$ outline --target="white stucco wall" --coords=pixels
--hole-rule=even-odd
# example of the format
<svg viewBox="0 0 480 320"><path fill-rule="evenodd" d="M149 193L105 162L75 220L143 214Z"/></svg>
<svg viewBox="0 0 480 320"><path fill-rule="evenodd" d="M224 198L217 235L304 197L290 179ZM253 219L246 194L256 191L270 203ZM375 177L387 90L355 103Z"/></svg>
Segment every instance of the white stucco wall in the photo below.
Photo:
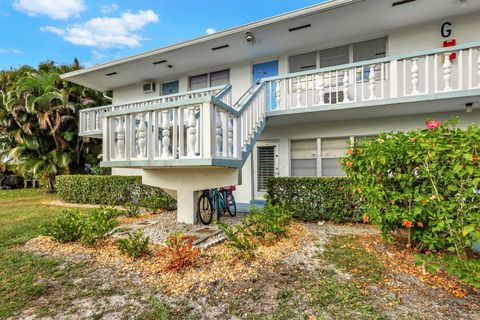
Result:
<svg viewBox="0 0 480 320"><path fill-rule="evenodd" d="M273 126L267 126L260 139L257 143L264 141L276 141L278 144L278 163L280 176L290 176L290 141L300 139L328 138L372 135L386 131L411 130L409 129L423 128L427 115L410 115L408 116L379 118L363 120L340 121L313 123L308 123L300 125ZM460 120L458 127L464 128L473 123L480 124L480 109L476 108L472 113L459 112L441 113L429 114L428 117L442 121L444 121L454 116L459 116ZM249 158L242 173L243 184L237 188L236 198L238 203L249 203L251 199L252 189L253 183L252 178L251 163ZM253 175L257 174L253 171Z"/></svg>

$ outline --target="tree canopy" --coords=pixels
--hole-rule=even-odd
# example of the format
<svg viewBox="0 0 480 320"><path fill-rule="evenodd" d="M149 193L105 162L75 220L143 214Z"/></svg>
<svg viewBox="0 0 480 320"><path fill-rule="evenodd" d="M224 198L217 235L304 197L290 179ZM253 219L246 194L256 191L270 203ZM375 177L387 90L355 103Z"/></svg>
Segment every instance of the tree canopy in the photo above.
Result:
<svg viewBox="0 0 480 320"><path fill-rule="evenodd" d="M15 172L27 178L38 179L48 190L53 190L55 176L59 174L78 173L87 173L92 166L98 165L102 141L78 136L78 124L79 110L110 103L101 93L65 81L60 78L60 74L80 69L79 63L77 59L70 65L57 65L52 61L43 62L36 68L25 66L19 68L0 71L0 162L3 166L7 165Z"/></svg>

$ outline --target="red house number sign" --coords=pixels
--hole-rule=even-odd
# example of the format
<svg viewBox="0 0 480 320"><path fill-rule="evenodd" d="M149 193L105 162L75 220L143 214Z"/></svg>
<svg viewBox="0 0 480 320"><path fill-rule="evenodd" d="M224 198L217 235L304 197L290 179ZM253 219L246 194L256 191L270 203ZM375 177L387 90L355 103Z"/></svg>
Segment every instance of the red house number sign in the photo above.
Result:
<svg viewBox="0 0 480 320"><path fill-rule="evenodd" d="M441 33L442 37L447 38L449 38L452 34L452 23L450 22L445 22L444 24L443 22L441 29ZM456 46L457 45L456 40L457 39L449 39L451 40L447 40L443 41L443 46L444 48ZM456 59L457 58L457 54L456 53L452 53L451 55L450 53L450 60L452 61Z"/></svg>

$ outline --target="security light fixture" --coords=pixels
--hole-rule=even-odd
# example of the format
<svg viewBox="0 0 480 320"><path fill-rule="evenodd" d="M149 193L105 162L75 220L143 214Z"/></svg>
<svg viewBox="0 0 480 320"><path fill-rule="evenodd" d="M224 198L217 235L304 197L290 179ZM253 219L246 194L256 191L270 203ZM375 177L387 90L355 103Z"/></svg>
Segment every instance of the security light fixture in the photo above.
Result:
<svg viewBox="0 0 480 320"><path fill-rule="evenodd" d="M467 103L465 104L466 108L466 113L471 113L473 109L473 103Z"/></svg>
<svg viewBox="0 0 480 320"><path fill-rule="evenodd" d="M249 32L246 32L245 35L245 39L247 43L253 46L255 44L256 40L256 39L253 33Z"/></svg>

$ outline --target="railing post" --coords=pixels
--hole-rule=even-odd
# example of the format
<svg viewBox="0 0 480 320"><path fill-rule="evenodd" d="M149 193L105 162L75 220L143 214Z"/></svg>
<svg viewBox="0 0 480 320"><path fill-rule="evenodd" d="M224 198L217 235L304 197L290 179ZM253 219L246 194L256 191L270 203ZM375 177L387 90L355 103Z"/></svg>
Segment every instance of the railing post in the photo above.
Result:
<svg viewBox="0 0 480 320"><path fill-rule="evenodd" d="M215 117L214 113L215 109L210 101L202 102L201 109L201 118L202 120L200 124L201 128L201 157L205 159L212 158L213 152L214 132L214 117Z"/></svg>
<svg viewBox="0 0 480 320"><path fill-rule="evenodd" d="M102 160L104 161L108 161L110 160L110 156L109 151L111 141L110 136L110 127L108 123L109 118L105 117L102 120L103 124L102 125L102 134L103 138L102 147Z"/></svg>
<svg viewBox="0 0 480 320"><path fill-rule="evenodd" d="M325 85L324 81L323 74L318 74L316 77L316 88L318 92L319 96L319 105L325 104L324 103L324 85Z"/></svg>
<svg viewBox="0 0 480 320"><path fill-rule="evenodd" d="M343 102L348 102L350 101L349 96L349 70L345 70L344 72L344 76L342 81L343 83L343 92L344 98Z"/></svg>
<svg viewBox="0 0 480 320"><path fill-rule="evenodd" d="M276 83L275 94L276 107L280 109L281 109L281 90L280 85L281 87L281 82L280 80L276 80L275 83Z"/></svg>
<svg viewBox="0 0 480 320"><path fill-rule="evenodd" d="M215 135L216 149L216 153L214 153L218 156L221 156L222 152L222 143L223 139L222 134L222 113L217 106L213 107L215 114Z"/></svg>
<svg viewBox="0 0 480 320"><path fill-rule="evenodd" d="M296 107L300 107L302 103L302 90L301 77L297 77L297 81L296 98Z"/></svg>
<svg viewBox="0 0 480 320"><path fill-rule="evenodd" d="M369 76L369 90L370 92L369 99L377 99L375 91L376 89L375 68L375 65L370 65Z"/></svg>

